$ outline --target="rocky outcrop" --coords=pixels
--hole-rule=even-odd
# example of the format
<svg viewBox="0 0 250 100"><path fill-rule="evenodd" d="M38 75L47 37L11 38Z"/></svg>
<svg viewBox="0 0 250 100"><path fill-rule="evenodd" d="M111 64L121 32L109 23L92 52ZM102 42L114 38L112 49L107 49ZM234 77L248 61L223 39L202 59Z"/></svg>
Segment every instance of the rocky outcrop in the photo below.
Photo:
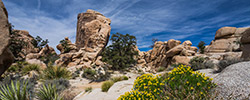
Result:
<svg viewBox="0 0 250 100"><path fill-rule="evenodd" d="M10 35L11 37L11 44L13 45L17 45L21 46L21 50L22 51L18 52L19 53L15 55L16 59L15 57L16 60L20 60L24 59L27 54L32 53L38 53L40 51L39 48L34 47L34 44L33 46L32 42L34 39L29 33L28 31L24 30L12 30L12 34Z"/></svg>
<svg viewBox="0 0 250 100"><path fill-rule="evenodd" d="M111 27L110 26L110 19L107 18L100 13L92 10L87 10L87 12L78 14L77 31L76 42L76 46L79 50L80 51L60 54L60 58L56 62L57 65L71 67L73 66L90 67L94 64L95 65L100 65L103 63L99 60L103 57L99 56L107 44L109 39Z"/></svg>
<svg viewBox="0 0 250 100"><path fill-rule="evenodd" d="M14 61L14 57L10 50L8 49L10 36L9 37L10 33L10 25L8 21L8 14L6 9L2 1L3 0L0 0L0 45L1 43L0 48L0 77L4 72L4 71L8 69L8 68L12 63Z"/></svg>
<svg viewBox="0 0 250 100"><path fill-rule="evenodd" d="M244 28L228 27L224 27L220 28L220 29L216 31L215 39L210 43L210 45L205 48L205 52L208 53L219 53L230 52L241 51L240 48L240 39L242 35L246 30L248 28Z"/></svg>
<svg viewBox="0 0 250 100"><path fill-rule="evenodd" d="M62 53L60 54L65 53L69 53L70 52L71 53L79 51L78 50L75 44L72 43L68 37L65 37L65 39L61 41L62 42L55 47Z"/></svg>
<svg viewBox="0 0 250 100"><path fill-rule="evenodd" d="M188 56L193 56L196 54L197 50L197 48L196 47L192 47L192 42L188 40L189 41L184 41L181 45L181 41L170 39L172 40L164 41L166 42L159 41L155 42L153 49L147 52L139 52L139 58L137 62L138 62L137 66L146 66L154 68L159 67L166 67L169 65L179 63L188 64L189 60L190 62L191 57Z"/></svg>
<svg viewBox="0 0 250 100"><path fill-rule="evenodd" d="M243 52L241 57L244 59L249 60L250 60L250 28L246 29L248 30L245 30L242 36L241 40L242 48L242 52Z"/></svg>
<svg viewBox="0 0 250 100"><path fill-rule="evenodd" d="M53 48L48 45L44 46L40 51L41 52L35 53L28 53L30 54L26 55L26 58L25 56L26 60L33 59L38 59L42 57L46 57L50 55L57 55L54 49L55 48Z"/></svg>

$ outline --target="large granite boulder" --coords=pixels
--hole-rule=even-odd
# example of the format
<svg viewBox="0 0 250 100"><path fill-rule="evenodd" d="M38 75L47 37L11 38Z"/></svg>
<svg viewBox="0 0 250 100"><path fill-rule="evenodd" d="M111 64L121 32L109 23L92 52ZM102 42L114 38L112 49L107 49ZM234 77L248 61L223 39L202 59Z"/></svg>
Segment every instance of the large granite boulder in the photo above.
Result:
<svg viewBox="0 0 250 100"><path fill-rule="evenodd" d="M241 57L244 59L249 60L250 60L250 28L246 29L248 30L245 30L242 36L241 40L242 48L241 48L243 52Z"/></svg>
<svg viewBox="0 0 250 100"><path fill-rule="evenodd" d="M111 20L100 13L92 10L88 10L84 13L82 13L78 14L77 29L76 42L76 46L78 50L77 52L73 52L65 53L60 55L60 59L57 60L56 63L58 65L70 67L75 66L90 67L94 64L98 64L97 65L101 63L100 58L102 57L99 57L101 53L107 44L109 39L111 28L110 26Z"/></svg>
<svg viewBox="0 0 250 100"><path fill-rule="evenodd" d="M250 62L242 62L235 64L231 65L226 68L220 73L215 77L214 78L214 82L218 84L218 85L216 88L216 89L218 93L217 97L220 98L222 98L224 100L229 99L229 97L233 97L230 99L235 100L243 100L247 98L250 93L250 88L249 90L250 84L250 72L249 74L250 68Z"/></svg>
<svg viewBox="0 0 250 100"><path fill-rule="evenodd" d="M1 43L0 48L0 76L5 72L12 63L14 61L14 57L10 50L8 49L10 36L9 37L10 33L10 25L8 21L8 14L6 9L2 1L3 0L0 0L0 45Z"/></svg>
<svg viewBox="0 0 250 100"><path fill-rule="evenodd" d="M242 35L246 30L248 28L244 28L228 27L224 27L220 28L220 29L216 31L215 38L210 44L210 45L205 48L205 53L217 53L232 52L241 51L240 44L240 39Z"/></svg>

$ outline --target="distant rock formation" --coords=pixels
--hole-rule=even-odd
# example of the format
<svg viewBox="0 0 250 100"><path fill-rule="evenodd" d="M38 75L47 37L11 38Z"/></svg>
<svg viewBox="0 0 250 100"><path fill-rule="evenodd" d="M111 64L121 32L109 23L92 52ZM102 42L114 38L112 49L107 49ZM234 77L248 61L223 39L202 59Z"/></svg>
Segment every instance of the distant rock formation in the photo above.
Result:
<svg viewBox="0 0 250 100"><path fill-rule="evenodd" d="M5 72L12 63L14 61L14 57L10 50L8 49L10 37L9 34L10 36L10 25L8 21L8 14L6 9L2 1L3 0L0 0L0 45L1 43L0 48L0 76Z"/></svg>
<svg viewBox="0 0 250 100"><path fill-rule="evenodd" d="M84 13L82 13L78 14L77 30L76 41L76 45L79 50L78 52L73 52L60 54L60 58L56 62L57 65L70 67L74 66L83 67L91 67L92 64L99 65L103 63L99 60L103 57L99 56L107 44L109 39L111 29L110 25L111 21L109 18L107 18L100 13L92 10L88 10Z"/></svg>
<svg viewBox="0 0 250 100"><path fill-rule="evenodd" d="M198 48L190 46L192 45L191 41L186 41L181 44L181 41L172 39L164 42L160 41L155 42L153 49L147 52L139 52L139 57L137 66L147 66L153 68L162 67L166 67L169 65L174 64L181 63L189 65L189 63L188 63L192 57L193 56L196 54Z"/></svg>
<svg viewBox="0 0 250 100"><path fill-rule="evenodd" d="M242 35L247 28L243 28L229 27L223 27L218 30L217 31L215 37L215 38L210 44L210 45L205 48L205 53L219 53L230 52L241 51L240 48L240 39Z"/></svg>
<svg viewBox="0 0 250 100"><path fill-rule="evenodd" d="M241 40L242 48L242 53L243 51L241 58L248 60L250 60L250 28L246 29L248 30L245 30L242 36Z"/></svg>

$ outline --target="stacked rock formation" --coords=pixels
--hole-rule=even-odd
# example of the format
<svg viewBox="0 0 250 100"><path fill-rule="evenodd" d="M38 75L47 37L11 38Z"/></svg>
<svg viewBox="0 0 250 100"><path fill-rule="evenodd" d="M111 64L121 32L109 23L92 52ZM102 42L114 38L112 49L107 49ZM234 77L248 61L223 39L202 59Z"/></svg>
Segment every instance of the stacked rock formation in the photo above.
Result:
<svg viewBox="0 0 250 100"><path fill-rule="evenodd" d="M8 69L8 68L12 63L14 61L14 57L10 50L8 49L10 36L9 37L10 33L10 25L8 21L8 14L6 9L2 1L3 0L0 0L0 45L1 43L0 48L0 77L4 72L4 71Z"/></svg>
<svg viewBox="0 0 250 100"><path fill-rule="evenodd" d="M243 52L241 57L244 59L249 60L250 60L250 28L246 29L248 30L245 30L242 36L241 40L242 48L242 52Z"/></svg>
<svg viewBox="0 0 250 100"><path fill-rule="evenodd" d="M68 52L69 52L73 53L78 51L78 50L75 44L74 45L68 37L65 37L64 41L66 41L65 44L58 44L56 47L61 53L61 54L66 53L66 50L68 54ZM65 45L67 47L68 51L66 49L64 46Z"/></svg>
<svg viewBox="0 0 250 100"><path fill-rule="evenodd" d="M76 45L79 50L80 51L71 53L73 52L68 53L60 54L60 59L57 60L56 63L58 65L70 67L74 66L83 67L91 67L92 64L99 65L103 64L100 60L102 56L99 56L107 44L109 39L111 28L110 26L111 20L100 13L92 10L88 10L84 13L80 13L78 16L77 29L76 41Z"/></svg>
<svg viewBox="0 0 250 100"><path fill-rule="evenodd" d="M190 46L192 45L191 41L186 41L181 44L181 41L172 39L164 42L160 41L155 42L153 49L147 52L139 52L139 55L138 66L146 66L154 68L159 67L166 67L169 65L177 63L189 64L188 62L190 61L191 57L195 55L198 48Z"/></svg>
<svg viewBox="0 0 250 100"><path fill-rule="evenodd" d="M240 48L240 39L243 33L247 28L243 28L229 27L224 27L220 28L220 29L216 31L215 39L210 43L210 45L205 48L205 52L208 53L219 53L230 52L241 51Z"/></svg>
<svg viewBox="0 0 250 100"><path fill-rule="evenodd" d="M37 53L39 52L39 48L35 48L33 44L32 45L32 40L34 40L34 37L31 36L28 31L24 30L13 30L14 35L13 33L11 36L11 38L16 40L20 40L24 42L25 44L25 46L23 46L21 51L23 51L18 54L19 59L25 58L26 55L30 53ZM16 44L18 44L17 42Z"/></svg>

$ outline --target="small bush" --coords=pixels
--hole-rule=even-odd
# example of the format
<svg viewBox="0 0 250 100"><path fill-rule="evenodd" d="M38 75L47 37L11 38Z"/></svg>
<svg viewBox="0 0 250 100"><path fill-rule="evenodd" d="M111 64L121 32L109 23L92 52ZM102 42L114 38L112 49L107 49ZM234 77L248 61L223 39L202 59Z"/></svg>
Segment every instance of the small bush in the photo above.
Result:
<svg viewBox="0 0 250 100"><path fill-rule="evenodd" d="M96 79L95 75L97 74L96 71L90 68L85 68L83 72L82 77L85 78L92 80L95 80Z"/></svg>
<svg viewBox="0 0 250 100"><path fill-rule="evenodd" d="M68 80L61 78L59 79L51 80L47 80L43 83L46 85L52 84L56 86L57 90L57 92L61 92L65 90L70 87L70 84Z"/></svg>
<svg viewBox="0 0 250 100"><path fill-rule="evenodd" d="M106 81L102 84L101 89L102 87L102 92L107 92L109 89L114 83L113 81L109 80L110 81Z"/></svg>
<svg viewBox="0 0 250 100"><path fill-rule="evenodd" d="M34 88L37 83L38 82L34 79L30 79L32 78L24 79L20 77L22 76L7 76L3 78L4 79L0 81L0 86L3 85L12 87L9 85L11 85L13 81L13 83L17 83L19 82L21 86L19 87L23 87L26 85L22 83L27 83L26 88L25 92L26 91L27 91L29 98L32 98L36 95L34 94L35 92Z"/></svg>
<svg viewBox="0 0 250 100"><path fill-rule="evenodd" d="M26 75L27 74L31 71L35 71L39 73L40 73L40 69L41 70L39 65L35 64L29 64L25 66L22 68L22 74Z"/></svg>
<svg viewBox="0 0 250 100"><path fill-rule="evenodd" d="M219 61L218 68L219 66L219 68L217 72L221 72L223 70L227 67L231 65L236 63L244 61L241 59L226 59L224 60Z"/></svg>
<svg viewBox="0 0 250 100"><path fill-rule="evenodd" d="M23 82L21 85L19 81L18 81L14 83L12 80L10 85L8 84L2 85L1 83L0 90L0 99L3 100L27 100L31 99L29 97L29 95L26 88L27 84L27 82Z"/></svg>
<svg viewBox="0 0 250 100"><path fill-rule="evenodd" d="M92 89L92 87L87 87L85 90L85 92L92 92L93 87Z"/></svg>
<svg viewBox="0 0 250 100"><path fill-rule="evenodd" d="M157 70L157 72L161 72L165 70L167 68L163 67L159 67Z"/></svg>
<svg viewBox="0 0 250 100"><path fill-rule="evenodd" d="M71 77L71 72L65 68L64 67L54 66L49 66L44 70L43 74L43 76L44 74L43 79L47 80L58 79L62 78L66 79L70 79Z"/></svg>
<svg viewBox="0 0 250 100"><path fill-rule="evenodd" d="M120 76L118 77L112 77L111 79L114 83L120 81L124 80L128 80L128 77L126 76Z"/></svg>
<svg viewBox="0 0 250 100"><path fill-rule="evenodd" d="M7 72L12 72L17 73L21 72L22 68L27 65L28 65L28 63L23 61L17 61L17 62L11 65L7 70Z"/></svg>
<svg viewBox="0 0 250 100"><path fill-rule="evenodd" d="M60 96L57 91L56 85L49 84L47 85L43 84L38 91L37 96L39 100L63 100Z"/></svg>
<svg viewBox="0 0 250 100"><path fill-rule="evenodd" d="M205 68L204 64L205 58L201 57L195 57L191 59L189 63L190 64L192 69L195 70L201 69Z"/></svg>
<svg viewBox="0 0 250 100"><path fill-rule="evenodd" d="M205 42L204 41L200 41L198 45L199 50L201 54L204 54L205 44Z"/></svg>

